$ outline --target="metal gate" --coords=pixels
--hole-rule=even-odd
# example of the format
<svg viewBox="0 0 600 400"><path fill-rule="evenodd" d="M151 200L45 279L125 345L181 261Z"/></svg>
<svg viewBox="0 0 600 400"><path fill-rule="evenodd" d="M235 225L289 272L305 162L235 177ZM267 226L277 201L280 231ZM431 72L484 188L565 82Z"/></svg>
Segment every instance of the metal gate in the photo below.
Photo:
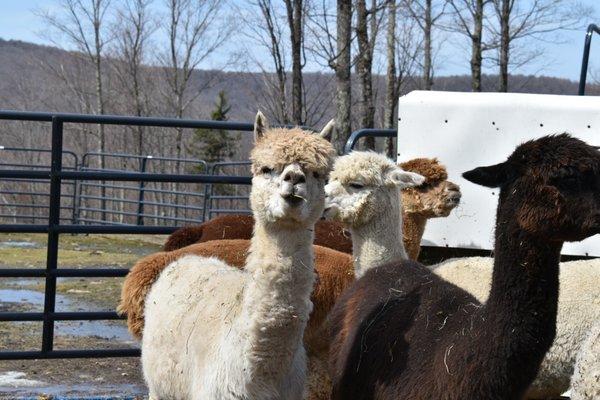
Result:
<svg viewBox="0 0 600 400"><path fill-rule="evenodd" d="M0 179L23 179L31 181L48 183L49 213L47 223L24 223L0 224L0 232L48 233L46 269L0 269L0 278L25 278L36 277L45 279L45 288L43 312L0 312L0 321L43 321L40 351L0 351L0 360L16 359L106 357L139 356L139 349L128 348L118 349L85 349L54 350L54 327L56 321L75 321L112 320L121 318L114 312L56 312L56 278L71 277L85 278L98 277L124 277L128 269L74 269L58 268L57 263L59 236L66 233L79 234L168 234L174 231L174 227L152 225L146 226L110 225L95 223L88 225L74 225L70 219L61 218L61 199L65 196L61 189L62 182L74 183L96 181L135 182L145 183L154 182L178 182L185 183L250 185L251 179L246 176L214 176L203 174L194 175L139 172L83 170L73 170L63 165L63 126L70 123L165 127L174 128L194 128L217 129L250 132L254 129L251 123L186 120L159 118L87 115L0 111L0 120L51 122L51 137L50 164L29 170L21 168L0 170Z"/></svg>

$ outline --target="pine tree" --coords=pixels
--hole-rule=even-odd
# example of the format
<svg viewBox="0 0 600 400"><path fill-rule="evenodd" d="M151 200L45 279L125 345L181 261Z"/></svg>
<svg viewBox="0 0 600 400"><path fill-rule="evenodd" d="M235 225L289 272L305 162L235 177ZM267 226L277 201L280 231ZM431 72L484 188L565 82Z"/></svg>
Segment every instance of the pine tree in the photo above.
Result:
<svg viewBox="0 0 600 400"><path fill-rule="evenodd" d="M195 156L209 163L220 162L233 157L237 151L239 146L240 134L229 134L226 130L214 129L196 129L194 133L192 148L191 149ZM220 91L215 104L215 108L211 114L211 119L215 121L225 121L228 119L227 114L231 108L227 101L226 95L224 91Z"/></svg>

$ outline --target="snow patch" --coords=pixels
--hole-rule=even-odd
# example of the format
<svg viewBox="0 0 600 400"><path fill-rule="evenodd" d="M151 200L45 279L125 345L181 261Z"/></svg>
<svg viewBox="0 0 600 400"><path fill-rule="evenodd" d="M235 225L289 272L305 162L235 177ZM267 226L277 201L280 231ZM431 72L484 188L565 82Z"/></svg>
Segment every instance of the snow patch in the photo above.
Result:
<svg viewBox="0 0 600 400"><path fill-rule="evenodd" d="M39 381L27 379L25 378L26 374L23 372L11 371L7 371L9 372L0 373L0 386L11 387L15 388L18 387L27 387L40 386L45 384Z"/></svg>

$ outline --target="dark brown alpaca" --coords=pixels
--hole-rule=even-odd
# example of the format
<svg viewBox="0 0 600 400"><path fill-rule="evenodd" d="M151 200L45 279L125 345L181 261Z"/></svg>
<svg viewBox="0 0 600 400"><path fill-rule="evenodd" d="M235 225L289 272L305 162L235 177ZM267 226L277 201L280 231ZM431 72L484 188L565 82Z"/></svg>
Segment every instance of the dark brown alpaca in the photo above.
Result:
<svg viewBox="0 0 600 400"><path fill-rule="evenodd" d="M477 168L464 174L464 178L481 185L500 188L497 216L493 282L488 302L483 306L466 292L442 280L418 263L406 260L372 268L340 297L331 314L330 371L333 383L332 399L520 399L535 377L541 361L554 340L558 290L558 263L563 241L578 241L600 232L600 151L579 140L564 134L546 137L520 145L507 161L493 166Z"/></svg>
<svg viewBox="0 0 600 400"><path fill-rule="evenodd" d="M163 251L173 251L194 244L213 240L232 239L251 239L254 225L254 218L250 215L243 215L226 215L216 217L198 226L183 227L174 232L167 240L163 247ZM346 253L352 253L352 243L348 233L344 229L340 223L321 220L315 226L314 244L328 247Z"/></svg>

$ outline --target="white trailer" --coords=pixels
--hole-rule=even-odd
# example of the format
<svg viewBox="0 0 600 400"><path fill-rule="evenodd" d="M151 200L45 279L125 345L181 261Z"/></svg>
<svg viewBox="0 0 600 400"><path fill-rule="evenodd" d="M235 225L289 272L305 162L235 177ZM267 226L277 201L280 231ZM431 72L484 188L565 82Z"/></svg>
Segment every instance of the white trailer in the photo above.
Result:
<svg viewBox="0 0 600 400"><path fill-rule="evenodd" d="M399 99L398 144L398 161L405 161L417 157L436 157L447 167L450 180L460 185L463 196L460 204L448 218L429 219L422 245L462 248L492 249L498 190L475 185L462 178L462 173L475 167L494 164L505 160L519 143L546 135L567 132L593 145L600 145L600 97L501 93L469 93L426 91L414 91ZM563 254L574 255L600 256L600 234L581 242L564 244Z"/></svg>

